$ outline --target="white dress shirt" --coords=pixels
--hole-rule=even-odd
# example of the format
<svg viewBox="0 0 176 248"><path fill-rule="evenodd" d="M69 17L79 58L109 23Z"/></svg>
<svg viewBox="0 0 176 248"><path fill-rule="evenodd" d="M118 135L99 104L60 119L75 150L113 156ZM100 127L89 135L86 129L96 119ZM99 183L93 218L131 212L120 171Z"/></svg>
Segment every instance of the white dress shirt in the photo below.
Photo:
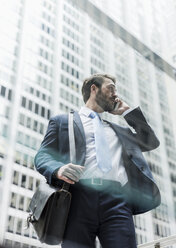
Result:
<svg viewBox="0 0 176 248"><path fill-rule="evenodd" d="M122 186L126 184L128 180L126 171L123 163L122 156L122 145L118 137L114 131L110 126L109 124L103 121L102 120L103 124L105 133L102 135L105 135L109 146L110 153L112 165L112 169L108 172L107 173L103 173L99 167L97 165L96 155L94 134L93 125L91 117L89 117L89 114L93 111L85 106L80 109L79 113L83 126L85 134L86 140L86 154L85 165L86 169L84 173L81 178L82 179L93 178L100 178L104 179L117 181L121 183ZM123 116L131 111L128 110L123 113Z"/></svg>

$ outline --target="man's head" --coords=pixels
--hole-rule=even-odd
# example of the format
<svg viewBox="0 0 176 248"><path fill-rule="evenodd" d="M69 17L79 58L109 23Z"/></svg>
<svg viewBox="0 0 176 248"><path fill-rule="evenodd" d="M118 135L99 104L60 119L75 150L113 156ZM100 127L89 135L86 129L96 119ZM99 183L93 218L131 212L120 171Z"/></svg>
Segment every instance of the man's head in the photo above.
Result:
<svg viewBox="0 0 176 248"><path fill-rule="evenodd" d="M117 96L116 93L116 87L115 89L116 80L114 77L106 74L95 74L90 77L84 80L82 88L82 93L84 101L86 104L87 102L96 103L100 108L101 106L102 111L112 111L114 108L115 100Z"/></svg>

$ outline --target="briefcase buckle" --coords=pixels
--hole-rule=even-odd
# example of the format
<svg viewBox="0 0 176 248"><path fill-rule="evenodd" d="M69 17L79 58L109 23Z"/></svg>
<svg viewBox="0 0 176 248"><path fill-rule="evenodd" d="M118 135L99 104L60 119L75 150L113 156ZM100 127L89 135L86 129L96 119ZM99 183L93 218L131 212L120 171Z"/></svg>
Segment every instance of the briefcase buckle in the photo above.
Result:
<svg viewBox="0 0 176 248"><path fill-rule="evenodd" d="M103 185L103 181L102 178L92 178L91 180L91 184L94 185Z"/></svg>

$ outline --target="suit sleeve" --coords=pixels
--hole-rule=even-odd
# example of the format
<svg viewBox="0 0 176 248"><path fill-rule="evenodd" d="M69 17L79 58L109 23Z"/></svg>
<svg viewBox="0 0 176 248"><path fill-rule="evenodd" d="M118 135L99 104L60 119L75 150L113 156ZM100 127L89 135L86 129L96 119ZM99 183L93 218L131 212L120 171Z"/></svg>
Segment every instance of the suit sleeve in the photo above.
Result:
<svg viewBox="0 0 176 248"><path fill-rule="evenodd" d="M140 107L136 108L124 116L125 119L129 125L135 129L136 133L134 134L132 134L135 138L136 141L140 147L143 152L152 150L158 147L160 143L154 132L147 122L140 108L138 108Z"/></svg>
<svg viewBox="0 0 176 248"><path fill-rule="evenodd" d="M41 144L41 146L34 159L34 163L37 170L38 171L45 177L49 184L52 184L53 176L54 172L64 165L60 160L60 158L58 148L59 147L58 134L59 131L58 122L55 118L51 118L49 122L48 128L45 136Z"/></svg>

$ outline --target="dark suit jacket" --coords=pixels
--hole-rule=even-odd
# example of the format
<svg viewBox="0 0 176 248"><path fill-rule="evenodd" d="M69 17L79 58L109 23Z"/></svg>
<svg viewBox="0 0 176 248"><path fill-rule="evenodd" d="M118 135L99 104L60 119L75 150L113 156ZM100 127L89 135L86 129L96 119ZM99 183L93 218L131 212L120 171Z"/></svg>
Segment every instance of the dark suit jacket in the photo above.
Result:
<svg viewBox="0 0 176 248"><path fill-rule="evenodd" d="M134 128L135 132L134 134L128 127L123 127L113 123L108 122L116 133L122 144L123 150L122 154L124 161L124 163L128 177L128 183L124 188L126 198L132 208L133 214L137 214L145 212L157 207L160 203L160 194L157 186L154 181L152 174L148 165L141 152L153 150L159 146L159 142L153 131L147 122L140 109L141 108L136 108L125 116L125 119L130 126ZM68 123L68 115L59 115L50 119L47 132L39 150L35 157L35 165L37 170L45 177L49 184L58 185L64 182L54 177L54 172L64 165L70 162L69 153ZM86 141L83 126L79 114L74 111L74 126L76 149L76 164L84 165L85 161L86 147Z"/></svg>

